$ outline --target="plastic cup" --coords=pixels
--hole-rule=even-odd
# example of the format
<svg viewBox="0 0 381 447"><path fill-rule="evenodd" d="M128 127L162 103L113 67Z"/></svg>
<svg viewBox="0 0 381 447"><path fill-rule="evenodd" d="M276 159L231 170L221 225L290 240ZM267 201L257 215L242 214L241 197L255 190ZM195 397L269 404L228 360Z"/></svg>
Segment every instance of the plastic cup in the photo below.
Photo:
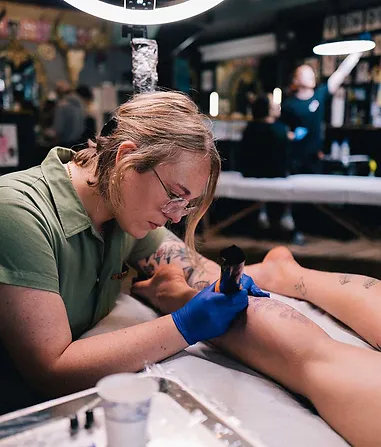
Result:
<svg viewBox="0 0 381 447"><path fill-rule="evenodd" d="M147 442L147 422L153 394L158 391L159 385L155 379L148 377L144 377L139 374L129 373L121 373L108 376L100 380L97 384L97 390L99 395L103 400L103 406L105 414L106 430L108 442L108 447L144 447Z"/></svg>

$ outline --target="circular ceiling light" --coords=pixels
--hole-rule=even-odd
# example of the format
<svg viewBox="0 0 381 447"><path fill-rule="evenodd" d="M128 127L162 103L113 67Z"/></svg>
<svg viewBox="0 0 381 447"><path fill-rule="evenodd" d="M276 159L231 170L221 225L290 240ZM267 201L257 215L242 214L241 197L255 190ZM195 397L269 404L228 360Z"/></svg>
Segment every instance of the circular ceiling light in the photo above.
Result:
<svg viewBox="0 0 381 447"><path fill-rule="evenodd" d="M119 0L122 7L99 0L64 0L69 4L84 12L98 17L110 21L132 25L154 25L174 22L186 19L202 13L220 4L224 0Z"/></svg>
<svg viewBox="0 0 381 447"><path fill-rule="evenodd" d="M351 40L349 41L344 41L327 43L318 45L313 48L313 52L318 55L326 56L331 55L344 55L369 51L375 48L376 45L374 41L370 40Z"/></svg>

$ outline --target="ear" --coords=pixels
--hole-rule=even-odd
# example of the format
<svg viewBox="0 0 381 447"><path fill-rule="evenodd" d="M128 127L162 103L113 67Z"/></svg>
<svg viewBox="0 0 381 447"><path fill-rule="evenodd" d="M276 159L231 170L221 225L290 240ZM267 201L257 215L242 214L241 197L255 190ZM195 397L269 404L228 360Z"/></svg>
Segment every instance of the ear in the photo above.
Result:
<svg viewBox="0 0 381 447"><path fill-rule="evenodd" d="M120 145L117 152L116 159L116 163L118 163L122 157L133 151L137 149L137 147L135 143L129 140L127 140L120 144Z"/></svg>

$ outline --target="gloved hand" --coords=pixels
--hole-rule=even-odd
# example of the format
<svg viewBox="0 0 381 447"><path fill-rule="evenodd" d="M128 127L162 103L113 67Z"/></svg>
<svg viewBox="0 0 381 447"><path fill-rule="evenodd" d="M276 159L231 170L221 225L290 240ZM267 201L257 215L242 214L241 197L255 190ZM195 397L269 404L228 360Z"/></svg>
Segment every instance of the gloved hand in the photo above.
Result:
<svg viewBox="0 0 381 447"><path fill-rule="evenodd" d="M294 140L297 141L302 140L308 133L309 132L307 128L301 127L296 127L294 131Z"/></svg>
<svg viewBox="0 0 381 447"><path fill-rule="evenodd" d="M265 297L269 298L270 294L261 290L254 282L252 278L246 274L242 274L241 280L240 283L243 289L246 289L249 295L257 297Z"/></svg>
<svg viewBox="0 0 381 447"><path fill-rule="evenodd" d="M236 316L240 312L246 308L248 304L248 292L245 288L233 294L226 295L221 293L214 292L215 282L213 284L201 291L184 306L171 314L176 326L186 341L191 345L201 341L217 337L225 333L228 329L232 321Z"/></svg>

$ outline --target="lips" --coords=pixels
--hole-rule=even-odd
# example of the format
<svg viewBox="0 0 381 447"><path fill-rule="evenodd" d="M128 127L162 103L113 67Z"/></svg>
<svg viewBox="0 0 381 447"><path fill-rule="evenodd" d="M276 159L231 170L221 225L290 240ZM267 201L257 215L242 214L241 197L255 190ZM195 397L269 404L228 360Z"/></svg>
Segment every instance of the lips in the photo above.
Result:
<svg viewBox="0 0 381 447"><path fill-rule="evenodd" d="M160 225L154 223L149 221L150 222L148 222L152 230L154 230L160 226Z"/></svg>

